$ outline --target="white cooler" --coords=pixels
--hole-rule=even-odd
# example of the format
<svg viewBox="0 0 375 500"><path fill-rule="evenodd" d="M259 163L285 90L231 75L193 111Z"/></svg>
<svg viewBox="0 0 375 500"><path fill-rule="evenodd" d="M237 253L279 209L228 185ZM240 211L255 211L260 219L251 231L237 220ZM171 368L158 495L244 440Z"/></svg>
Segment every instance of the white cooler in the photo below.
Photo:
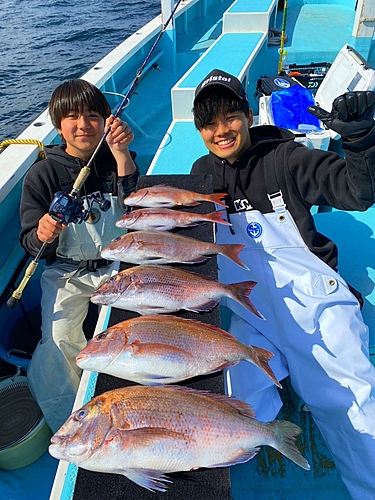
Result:
<svg viewBox="0 0 375 500"><path fill-rule="evenodd" d="M315 98L316 104L330 112L332 107L332 103L336 97L346 92L364 90L375 90L375 71L363 57L353 48L345 44L338 54L322 82L316 93ZM330 129L330 134L333 139L337 139L341 136Z"/></svg>

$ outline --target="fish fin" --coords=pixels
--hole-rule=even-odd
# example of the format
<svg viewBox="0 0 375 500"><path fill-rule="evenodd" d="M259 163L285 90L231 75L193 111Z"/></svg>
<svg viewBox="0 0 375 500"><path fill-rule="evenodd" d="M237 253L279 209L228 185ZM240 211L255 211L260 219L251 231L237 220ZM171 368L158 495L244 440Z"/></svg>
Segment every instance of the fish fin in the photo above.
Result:
<svg viewBox="0 0 375 500"><path fill-rule="evenodd" d="M242 244L221 244L223 245L219 245L221 250L220 253L231 260L236 263L241 267L247 270L249 270L249 269L246 265L238 256L239 252L246 246Z"/></svg>
<svg viewBox="0 0 375 500"><path fill-rule="evenodd" d="M197 257L193 259L187 260L182 261L182 260L177 263L184 264L190 264L199 263L207 261L209 257L207 256L200 256L202 257Z"/></svg>
<svg viewBox="0 0 375 500"><path fill-rule="evenodd" d="M152 224L154 225L150 225L149 228L150 230L161 231L167 231L174 228L175 226L172 227L161 224Z"/></svg>
<svg viewBox="0 0 375 500"><path fill-rule="evenodd" d="M138 250L146 250L147 254L143 258L144 264L151 263L156 263L160 260L164 260L163 254L165 249L165 243L160 243L153 241L146 242L144 241L138 241ZM154 253L154 255L151 254Z"/></svg>
<svg viewBox="0 0 375 500"><path fill-rule="evenodd" d="M214 282L218 283L218 281L217 279L213 277L199 272L193 271L189 271L189 274L192 274L205 280L206 281Z"/></svg>
<svg viewBox="0 0 375 500"><path fill-rule="evenodd" d="M217 204L218 205L226 207L228 206L221 200L227 196L227 193L213 193L209 195L207 195L207 201L210 201Z"/></svg>
<svg viewBox="0 0 375 500"><path fill-rule="evenodd" d="M192 202L185 202L187 201L183 202L183 204L179 203L178 205L180 206L193 207L200 205L200 202L190 201Z"/></svg>
<svg viewBox="0 0 375 500"><path fill-rule="evenodd" d="M206 302L195 307L186 308L184 307L186 310L194 312L206 312L212 310L218 303L219 302L215 300L211 300L207 302Z"/></svg>
<svg viewBox="0 0 375 500"><path fill-rule="evenodd" d="M210 221L214 223L223 224L221 225L231 226L232 224L227 221L228 220L223 219L224 213L223 211L215 211L204 215L205 219Z"/></svg>
<svg viewBox="0 0 375 500"><path fill-rule="evenodd" d="M215 370L205 373L205 375L207 375L212 374L217 372L234 366L238 364L240 362L237 360L235 361L229 362L227 361L222 364L223 365L218 366Z"/></svg>
<svg viewBox="0 0 375 500"><path fill-rule="evenodd" d="M257 317L261 319L265 319L264 318L255 307L248 297L254 287L258 283L254 281L246 281L243 282L227 285L232 294L232 298L241 304L247 309L257 316Z"/></svg>
<svg viewBox="0 0 375 500"><path fill-rule="evenodd" d="M194 227L198 226L198 223L192 222L187 222L182 225L178 227Z"/></svg>
<svg viewBox="0 0 375 500"><path fill-rule="evenodd" d="M166 344L158 343L143 343L136 341L132 344L133 352L134 354L145 355L155 355L156 359L161 359L164 357L168 359L171 355L179 357L187 357L192 358L191 354L184 350L174 346Z"/></svg>
<svg viewBox="0 0 375 500"><path fill-rule="evenodd" d="M146 305L141 305L136 308L130 309L128 309L140 313L138 314L143 315L148 316L146 315L162 314L166 312L166 308L164 306L152 305L154 306ZM176 307L172 312L169 308L167 311L169 313L174 312L180 310L180 308Z"/></svg>
<svg viewBox="0 0 375 500"><path fill-rule="evenodd" d="M136 442L139 449L147 448L151 445L155 445L155 441L170 441L183 443L194 442L196 441L194 439L180 432L174 431L170 429L161 427L143 427L131 429L125 428L117 428L107 434L107 441L116 440L122 442L124 446L129 440Z"/></svg>
<svg viewBox="0 0 375 500"><path fill-rule="evenodd" d="M245 360L254 364L260 368L280 389L282 386L276 377L273 371L268 363L275 355L269 350L254 346L247 346L249 354L249 357Z"/></svg>
<svg viewBox="0 0 375 500"><path fill-rule="evenodd" d="M274 438L274 442L269 444L300 467L306 470L310 470L310 466L306 459L302 456L295 443L295 437L301 433L301 428L292 422L276 420L265 425L273 430Z"/></svg>
<svg viewBox="0 0 375 500"><path fill-rule="evenodd" d="M170 366L182 365L187 365L194 357L187 351L177 347L165 344L147 343L136 343L138 342L132 344L133 356L145 356L150 360L155 359L155 362L166 360ZM170 376L165 376L155 373L145 373L137 372L134 374L143 378L141 379L147 379L147 385L158 385L158 381L165 381L162 383L169 383L167 382L173 378Z"/></svg>
<svg viewBox="0 0 375 500"><path fill-rule="evenodd" d="M184 321L190 322L192 321L197 324L201 324L204 327L209 327L209 328L212 332L216 332L221 335L226 337L227 338L235 341L238 342L238 341L235 336L234 336L228 332L220 328L210 324L208 324L198 320L193 320L185 318L181 318L179 319L184 319ZM173 321L174 317L172 314L169 318ZM164 316L166 317L168 318L168 316Z"/></svg>
<svg viewBox="0 0 375 500"><path fill-rule="evenodd" d="M194 439L182 433L165 428L151 427L146 428L128 429L116 429L113 433L114 437L121 440L124 435L124 442L121 446L126 446L127 442L136 443L141 455L144 449L148 450L152 447L158 448L158 441L161 448L170 449L175 449L177 447L184 449L190 443L195 443ZM134 482L141 486L150 490L165 491L166 485L162 483L172 482L164 476L161 470L147 469L128 469L124 468L117 471L126 476Z"/></svg>
<svg viewBox="0 0 375 500"><path fill-rule="evenodd" d="M119 469L117 472L124 475L130 480L142 487L152 492L158 491L165 492L168 486L164 483L172 483L161 471L157 471L149 469Z"/></svg>
<svg viewBox="0 0 375 500"><path fill-rule="evenodd" d="M134 382L136 377L142 379L142 383L137 381L137 383L141 383L142 385L153 386L157 386L164 385L168 384L171 379L171 377L164 376L146 373L144 372L133 372L134 378ZM175 378L174 380L173 384L175 382Z"/></svg>
<svg viewBox="0 0 375 500"><path fill-rule="evenodd" d="M226 362L221 365L215 369L211 371L203 373L205 374L203 375L209 375L214 374L218 372L234 366L238 364L240 362L238 361L234 361L232 362Z"/></svg>
<svg viewBox="0 0 375 500"><path fill-rule="evenodd" d="M153 264L158 263L158 261L160 261L164 260L164 257L158 256L153 256L149 255L149 256L143 258L142 261L142 265Z"/></svg>
<svg viewBox="0 0 375 500"><path fill-rule="evenodd" d="M172 207L176 206L174 202L170 201L159 201L157 205L158 208L174 208Z"/></svg>
<svg viewBox="0 0 375 500"><path fill-rule="evenodd" d="M233 456L231 460L228 461L223 463L210 465L204 467L211 468L222 467L226 467L235 465L240 464L247 462L255 456L260 450L260 448L251 448L253 449L245 450L240 450Z"/></svg>
<svg viewBox="0 0 375 500"><path fill-rule="evenodd" d="M195 389L185 386L173 385L163 386L163 389L174 389L179 390L184 392L188 392L220 401L229 405L235 409L243 415L251 418L255 418L255 412L250 405L234 397L221 394L213 393L208 391Z"/></svg>

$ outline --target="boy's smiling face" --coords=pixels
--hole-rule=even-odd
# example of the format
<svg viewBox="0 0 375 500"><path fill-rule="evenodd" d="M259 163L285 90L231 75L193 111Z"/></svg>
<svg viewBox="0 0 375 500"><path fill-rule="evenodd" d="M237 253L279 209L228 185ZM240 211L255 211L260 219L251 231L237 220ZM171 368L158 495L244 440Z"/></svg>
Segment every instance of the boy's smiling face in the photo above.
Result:
<svg viewBox="0 0 375 500"><path fill-rule="evenodd" d="M59 134L62 135L66 143L66 152L70 155L81 159L85 161L89 159L99 143L104 132L104 126L105 122L103 117L97 111L92 111L85 107L82 112L77 112L73 111L61 120L60 128L58 130Z"/></svg>
<svg viewBox="0 0 375 500"><path fill-rule="evenodd" d="M231 165L245 151L251 146L251 141L248 129L249 129L253 122L253 114L251 110L248 118L242 111L238 111L224 114L216 117L199 131L204 142L209 151L221 158L227 160Z"/></svg>

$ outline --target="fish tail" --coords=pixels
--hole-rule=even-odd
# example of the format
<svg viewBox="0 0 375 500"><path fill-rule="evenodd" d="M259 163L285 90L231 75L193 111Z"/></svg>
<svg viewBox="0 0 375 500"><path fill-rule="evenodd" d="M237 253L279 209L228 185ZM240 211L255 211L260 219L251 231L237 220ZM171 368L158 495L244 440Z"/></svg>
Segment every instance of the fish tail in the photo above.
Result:
<svg viewBox="0 0 375 500"><path fill-rule="evenodd" d="M254 364L264 372L273 382L276 385L280 388L282 387L268 363L275 355L270 351L259 347L251 346L247 346L249 355L246 360Z"/></svg>
<svg viewBox="0 0 375 500"><path fill-rule="evenodd" d="M224 212L220 211L216 211L205 215L205 218L210 221L214 223L222 224L223 225L230 226L233 225L226 220L224 218L223 220Z"/></svg>
<svg viewBox="0 0 375 500"><path fill-rule="evenodd" d="M263 319L263 317L255 307L248 297L254 287L258 283L254 281L244 281L246 282L237 283L229 285L228 286L232 294L232 298L243 305L243 306L249 310L259 318Z"/></svg>
<svg viewBox="0 0 375 500"><path fill-rule="evenodd" d="M245 245L241 244L223 244L219 246L221 250L220 253L230 259L236 263L241 267L247 270L249 269L246 265L238 256L238 255Z"/></svg>
<svg viewBox="0 0 375 500"><path fill-rule="evenodd" d="M213 193L209 195L207 195L207 201L210 201L217 204L221 206L227 207L227 205L221 200L227 196L227 194L225 193Z"/></svg>
<svg viewBox="0 0 375 500"><path fill-rule="evenodd" d="M301 428L292 422L275 420L266 424L274 434L274 442L269 444L300 467L306 470L310 470L310 465L300 452L295 443L295 437L299 435L301 431Z"/></svg>

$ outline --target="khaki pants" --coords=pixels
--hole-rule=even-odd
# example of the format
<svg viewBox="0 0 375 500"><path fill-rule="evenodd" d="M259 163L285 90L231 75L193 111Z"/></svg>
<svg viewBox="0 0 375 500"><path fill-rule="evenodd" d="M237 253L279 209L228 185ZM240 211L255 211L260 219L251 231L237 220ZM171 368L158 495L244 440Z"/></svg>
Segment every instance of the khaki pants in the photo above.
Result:
<svg viewBox="0 0 375 500"><path fill-rule="evenodd" d="M35 350L29 365L27 375L31 392L42 410L46 422L55 433L70 415L82 373L75 363L75 358L87 343L82 326L87 314L91 295L103 282L111 276L114 265L102 267L93 272L82 269L76 270L78 266L57 261L45 269L41 278L42 297L41 301L42 311L42 338Z"/></svg>

